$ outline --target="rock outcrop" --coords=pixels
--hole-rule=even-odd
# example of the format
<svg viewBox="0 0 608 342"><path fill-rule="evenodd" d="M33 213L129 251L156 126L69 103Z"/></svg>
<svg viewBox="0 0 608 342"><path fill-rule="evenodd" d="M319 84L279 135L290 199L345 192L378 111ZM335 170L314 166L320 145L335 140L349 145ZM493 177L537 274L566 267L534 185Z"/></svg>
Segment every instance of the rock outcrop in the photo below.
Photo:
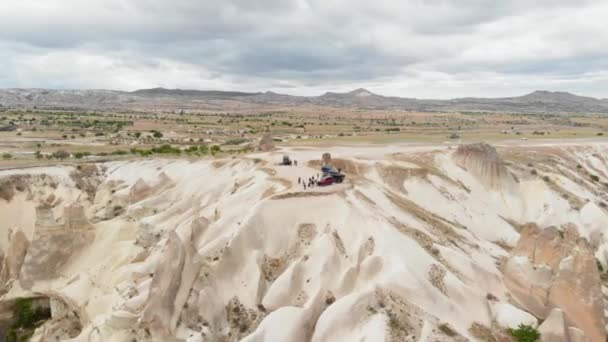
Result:
<svg viewBox="0 0 608 342"><path fill-rule="evenodd" d="M473 174L485 186L491 189L502 189L511 185L514 183L514 179L506 167L503 161L498 154L495 148L485 143L475 143L477 144L460 145L452 156L456 164Z"/></svg>
<svg viewBox="0 0 608 342"><path fill-rule="evenodd" d="M206 219L202 218L193 222L184 238L181 238L176 231L170 232L162 253L162 258L154 273L147 302L143 314L143 321L153 334L165 337L172 336L178 323L181 312L190 294L193 283L197 278L202 265L202 261L195 247L195 243L209 223Z"/></svg>
<svg viewBox="0 0 608 342"><path fill-rule="evenodd" d="M18 278L30 243L22 230L9 231L9 247L2 263L4 264L0 268L0 284L5 283L10 280L14 280Z"/></svg>
<svg viewBox="0 0 608 342"><path fill-rule="evenodd" d="M86 218L83 206L77 203L72 203L64 208L63 222L56 221L49 205L44 203L36 208L36 222L33 239L25 257L21 273L21 285L25 288L29 288L35 280L44 279L55 276L58 270L69 261L71 256L89 243L93 241L95 234L92 226Z"/></svg>
<svg viewBox="0 0 608 342"><path fill-rule="evenodd" d="M568 334L564 317L563 311L559 309L553 309L549 315L545 320L539 327L539 331L541 335L541 342L569 342Z"/></svg>
<svg viewBox="0 0 608 342"><path fill-rule="evenodd" d="M553 227L542 229L532 224L528 224L522 230L520 239L505 266L505 284L511 292L515 301L526 310L543 319L549 317L553 309L562 309L568 327L580 328L591 341L604 341L606 337L600 277L592 249L587 240L579 237L575 227L567 226L563 230Z"/></svg>

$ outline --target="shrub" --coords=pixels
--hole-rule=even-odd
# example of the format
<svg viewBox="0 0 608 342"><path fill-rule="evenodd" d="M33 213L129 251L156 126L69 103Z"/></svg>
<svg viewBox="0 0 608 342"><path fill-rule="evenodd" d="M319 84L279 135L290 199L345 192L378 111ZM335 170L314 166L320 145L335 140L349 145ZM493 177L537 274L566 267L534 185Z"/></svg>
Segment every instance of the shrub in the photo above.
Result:
<svg viewBox="0 0 608 342"><path fill-rule="evenodd" d="M239 145L244 143L247 142L247 139L239 138L235 139L232 139L227 141L222 145Z"/></svg>
<svg viewBox="0 0 608 342"><path fill-rule="evenodd" d="M15 321L15 326L23 328L29 328L33 327L36 318L34 311L32 307L32 302L30 299L22 298L18 298L15 303L14 313Z"/></svg>
<svg viewBox="0 0 608 342"><path fill-rule="evenodd" d="M194 153L198 151L198 146L194 145L189 147L185 150L187 153Z"/></svg>
<svg viewBox="0 0 608 342"><path fill-rule="evenodd" d="M162 138L163 136L163 134L161 132L157 131L152 131L154 139L155 138Z"/></svg>
<svg viewBox="0 0 608 342"><path fill-rule="evenodd" d="M2 155L2 159L6 160L11 159L12 159L12 155L9 153L3 153Z"/></svg>
<svg viewBox="0 0 608 342"><path fill-rule="evenodd" d="M457 333L447 324L443 323L438 326L439 330L443 332L446 335L450 337L453 337L457 335Z"/></svg>
<svg viewBox="0 0 608 342"><path fill-rule="evenodd" d="M152 154L153 153L166 154L177 154L181 153L181 150L179 148L173 147L170 145L166 144L159 147L155 147L151 149Z"/></svg>
<svg viewBox="0 0 608 342"><path fill-rule="evenodd" d="M520 324L517 329L509 329L509 333L519 342L533 342L538 341L540 337L540 333L533 327L529 325Z"/></svg>
<svg viewBox="0 0 608 342"><path fill-rule="evenodd" d="M213 154L217 153L221 151L221 149L219 145L213 145L210 150L212 154Z"/></svg>
<svg viewBox="0 0 608 342"><path fill-rule="evenodd" d="M599 181L599 177L596 175L590 175L591 180L595 182Z"/></svg>
<svg viewBox="0 0 608 342"><path fill-rule="evenodd" d="M52 155L53 158L62 159L62 160L67 158L70 157L70 153L64 150L59 150L55 152Z"/></svg>
<svg viewBox="0 0 608 342"><path fill-rule="evenodd" d="M598 269L599 272L601 273L605 272L604 271L603 267L600 261L596 258L595 261L596 261L596 265Z"/></svg>

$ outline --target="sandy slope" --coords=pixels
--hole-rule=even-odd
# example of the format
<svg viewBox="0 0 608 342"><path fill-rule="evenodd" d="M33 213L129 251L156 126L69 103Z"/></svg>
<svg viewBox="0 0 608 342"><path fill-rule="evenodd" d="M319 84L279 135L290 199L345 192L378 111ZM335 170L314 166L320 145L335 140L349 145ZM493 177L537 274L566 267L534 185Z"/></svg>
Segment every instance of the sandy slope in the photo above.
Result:
<svg viewBox="0 0 608 342"><path fill-rule="evenodd" d="M35 334L35 338L59 336L77 341L183 340L192 341L397 341L500 340L505 328L524 322L537 326L549 313L532 312L515 287L507 286L505 276L530 284L530 278L503 265L534 265L534 256L529 257L520 236L521 225L532 222L542 228L572 226L591 243L589 249L606 269L608 252L603 232L608 223L603 182L608 182L607 145L598 143L572 145L524 146L499 146L497 160L475 152L459 159L455 147L437 146L332 147L333 162L348 174L345 184L305 190L296 181L316 174L322 149L297 148L234 159L189 161L159 159L101 164L98 174L75 175L76 169L57 167L22 171L33 176L26 191L17 191L10 201L0 200L0 249L10 251L9 230L23 230L29 241L36 240L35 208L53 194L52 212L61 224L65 219L62 208L75 201L83 206L95 237L74 249L52 276L36 279L30 285L16 279L6 286L7 292L0 300L35 294L51 296L63 310ZM572 330L566 341L581 332L594 341L604 336L603 313L593 316L593 325L571 319L567 306L562 330ZM299 167L276 166L284 152L299 161ZM96 179L94 191L87 194L81 179ZM24 273L34 258L27 256L19 278L33 277ZM569 298L574 303L592 298L585 293ZM572 255L556 253L556 266ZM14 170L1 173L3 180L22 172ZM541 286L550 287L558 272ZM589 279L600 281L596 271Z"/></svg>

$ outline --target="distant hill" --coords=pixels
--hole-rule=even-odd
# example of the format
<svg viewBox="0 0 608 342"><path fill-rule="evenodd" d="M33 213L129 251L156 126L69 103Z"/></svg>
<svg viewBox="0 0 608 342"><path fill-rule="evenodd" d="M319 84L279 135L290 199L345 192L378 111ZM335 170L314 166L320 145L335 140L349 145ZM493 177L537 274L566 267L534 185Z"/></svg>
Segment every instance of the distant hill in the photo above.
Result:
<svg viewBox="0 0 608 342"><path fill-rule="evenodd" d="M519 97L491 98L461 98L446 100L440 100L382 96L365 89L357 89L346 93L328 92L318 96L294 96L271 92L257 93L210 90L193 90L154 88L127 92L107 90L62 90L40 89L0 89L0 105L7 107L66 109L155 111L188 109L193 110L256 110L273 106L285 107L307 105L357 109L380 110L392 109L397 110L453 112L462 111L507 112L516 113L595 113L608 114L608 100L575 95L567 92L554 92L539 90Z"/></svg>
<svg viewBox="0 0 608 342"><path fill-rule="evenodd" d="M139 95L152 96L177 96L200 97L205 97L209 96L216 97L226 97L249 96L258 95L262 93L253 93L230 91L223 91L211 90L207 91L201 90L189 90L175 89L155 88L150 89L142 89L131 92L131 94Z"/></svg>

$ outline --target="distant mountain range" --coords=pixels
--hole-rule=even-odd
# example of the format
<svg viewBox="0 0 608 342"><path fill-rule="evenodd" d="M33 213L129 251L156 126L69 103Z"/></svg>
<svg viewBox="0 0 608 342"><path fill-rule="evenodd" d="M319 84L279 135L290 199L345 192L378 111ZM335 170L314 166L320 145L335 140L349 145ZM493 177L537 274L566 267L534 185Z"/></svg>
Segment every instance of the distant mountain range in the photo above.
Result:
<svg viewBox="0 0 608 342"><path fill-rule="evenodd" d="M129 92L106 90L62 90L40 89L0 89L0 106L7 107L51 109L161 111L190 110L223 111L235 110L244 111L264 108L298 106L316 106L374 110L401 110L437 112L473 111L523 113L597 113L608 114L608 100L581 96L565 92L536 91L523 96L499 98L462 98L442 100L391 97L375 94L365 89L359 89L345 93L328 92L319 96L294 96L271 92L255 93L209 90L211 91L153 88Z"/></svg>

